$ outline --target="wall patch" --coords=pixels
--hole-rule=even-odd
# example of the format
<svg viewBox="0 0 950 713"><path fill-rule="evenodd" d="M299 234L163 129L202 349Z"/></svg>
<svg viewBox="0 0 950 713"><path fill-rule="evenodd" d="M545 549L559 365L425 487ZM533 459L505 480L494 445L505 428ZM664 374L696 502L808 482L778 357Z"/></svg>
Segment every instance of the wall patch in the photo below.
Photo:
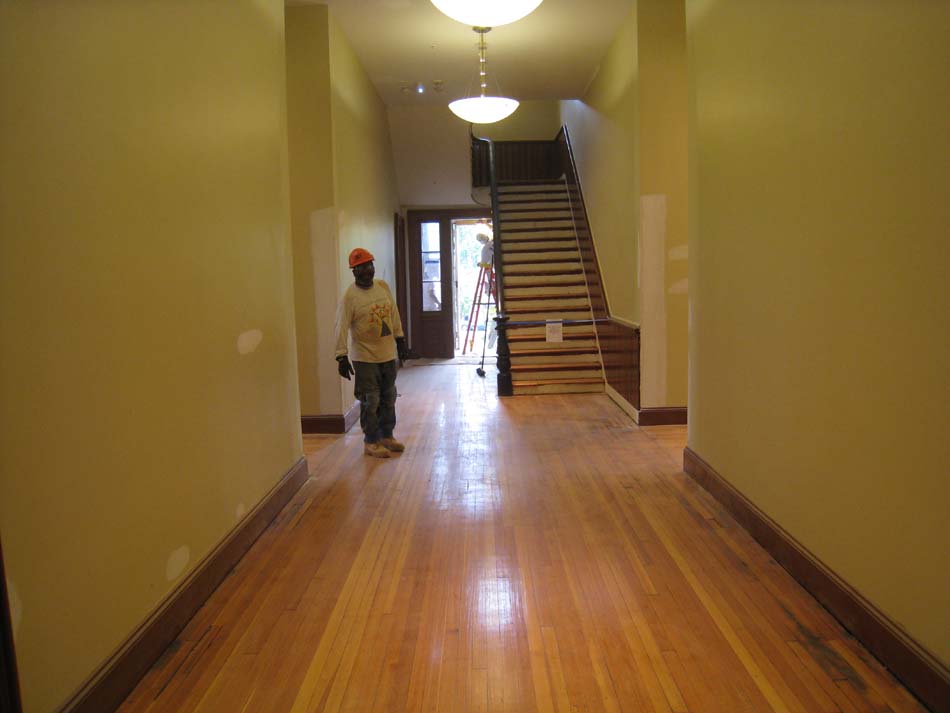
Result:
<svg viewBox="0 0 950 713"><path fill-rule="evenodd" d="M255 351L261 343L263 339L263 335L262 331L258 329L253 329L240 334L237 340L237 349L240 355L244 355L249 354Z"/></svg>
<svg viewBox="0 0 950 713"><path fill-rule="evenodd" d="M174 581L182 574L187 566L190 559L190 550L188 546L182 546L171 553L166 564L166 577L167 581Z"/></svg>

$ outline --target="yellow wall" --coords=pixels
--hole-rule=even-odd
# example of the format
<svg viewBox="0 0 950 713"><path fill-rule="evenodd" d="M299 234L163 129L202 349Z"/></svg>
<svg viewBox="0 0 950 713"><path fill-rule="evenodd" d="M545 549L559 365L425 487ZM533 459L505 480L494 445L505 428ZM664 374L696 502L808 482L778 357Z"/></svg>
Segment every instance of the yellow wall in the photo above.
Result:
<svg viewBox="0 0 950 713"><path fill-rule="evenodd" d="M950 533L947 526L949 441L946 435L950 397L950 339L947 332L950 205L946 196L950 170L947 118L950 114L950 4L919 0L829 3L822 0L696 1L688 2L689 42L693 87L690 266L691 300L689 445L813 553L948 665L950 656Z"/></svg>
<svg viewBox="0 0 950 713"><path fill-rule="evenodd" d="M349 285L353 278L347 263L347 255L354 247L365 247L376 256L376 275L395 286L393 216L399 209L396 181L386 108L338 25L330 16L330 44L334 159L335 164L334 181L340 228L340 248L339 265L343 287Z"/></svg>
<svg viewBox="0 0 950 713"><path fill-rule="evenodd" d="M340 414L352 403L352 383L340 380L333 357L335 307L342 292L353 280L346 258L353 247L365 247L375 254L377 276L394 285L393 215L399 208L386 108L326 6L310 5L287 7L287 58L291 204L293 219L296 300L298 313L301 408L305 415Z"/></svg>
<svg viewBox="0 0 950 713"><path fill-rule="evenodd" d="M44 713L60 706L181 580L264 496L301 456L288 227L282 1L234 0L223 19L220 3L200 0L183 3L85 2L0 3L0 332L0 529L10 588L19 668L27 712Z"/></svg>
<svg viewBox="0 0 950 713"><path fill-rule="evenodd" d="M630 322L638 322L640 315L637 290L637 231L639 218L638 131L638 91L637 14L635 6L619 30L584 98L561 102L561 116L570 136L604 284L612 314Z"/></svg>
<svg viewBox="0 0 950 713"><path fill-rule="evenodd" d="M560 120L559 102L555 100L530 100L521 102L515 112L504 120L491 124L481 124L473 125L473 132L477 136L498 141L521 140L553 140L561 127ZM462 121L455 116L456 121Z"/></svg>
<svg viewBox="0 0 950 713"><path fill-rule="evenodd" d="M319 305L316 292L314 257L322 251L311 243L311 228L313 217L323 211L330 213L334 202L332 129L329 108L331 104L328 11L326 5L287 6L286 15L287 109L290 192L294 263L295 308L301 412L309 416L322 413L320 368L327 355L318 348L320 332L333 330L333 321L318 320Z"/></svg>
<svg viewBox="0 0 950 713"><path fill-rule="evenodd" d="M562 120L568 127L612 317L641 326L641 404L645 407L685 406L687 401L688 301L688 88L684 5L682 0L637 0L611 45L583 100L561 101Z"/></svg>
<svg viewBox="0 0 950 713"><path fill-rule="evenodd" d="M561 102L561 118L570 136L598 259L611 313L632 323L640 320L640 308L637 296L637 226L640 219L639 204L639 179L637 164L638 99L637 94L637 14L635 6L620 28L584 98Z"/></svg>
<svg viewBox="0 0 950 713"><path fill-rule="evenodd" d="M403 208L420 207L473 207L471 171L471 141L468 124L452 114L447 105L424 104L390 106L387 111L392 139L395 166L398 180L400 202Z"/></svg>
<svg viewBox="0 0 950 713"><path fill-rule="evenodd" d="M639 150L641 210L640 284L641 364L641 402L643 406L685 406L687 401L688 305L688 81L686 43L685 6L682 0L638 0L639 110ZM662 207L662 221L659 226L647 214L660 198Z"/></svg>

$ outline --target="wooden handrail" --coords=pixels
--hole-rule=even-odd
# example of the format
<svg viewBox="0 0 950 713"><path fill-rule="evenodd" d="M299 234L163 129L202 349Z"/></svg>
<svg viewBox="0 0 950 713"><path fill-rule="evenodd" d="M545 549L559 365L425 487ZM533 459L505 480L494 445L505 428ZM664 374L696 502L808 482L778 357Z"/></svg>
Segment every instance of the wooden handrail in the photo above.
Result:
<svg viewBox="0 0 950 713"><path fill-rule="evenodd" d="M494 248L493 253L493 263L495 275L496 295L496 311L498 315L504 314L503 295L504 278L503 271L503 265L501 259L501 244L502 240L499 207L498 186L495 167L495 146L493 140L486 138L476 137L472 132L470 124L470 134L473 146L478 142L487 143L489 155L489 180L491 200L492 220Z"/></svg>

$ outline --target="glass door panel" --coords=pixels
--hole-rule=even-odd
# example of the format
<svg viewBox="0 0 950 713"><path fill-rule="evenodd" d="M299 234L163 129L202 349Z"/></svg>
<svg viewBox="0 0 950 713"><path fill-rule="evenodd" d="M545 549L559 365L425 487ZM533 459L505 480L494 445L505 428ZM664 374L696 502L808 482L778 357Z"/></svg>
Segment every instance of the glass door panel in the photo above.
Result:
<svg viewBox="0 0 950 713"><path fill-rule="evenodd" d="M440 234L440 222L423 222L421 226L422 295L422 307L424 312L440 312L442 308L442 280Z"/></svg>

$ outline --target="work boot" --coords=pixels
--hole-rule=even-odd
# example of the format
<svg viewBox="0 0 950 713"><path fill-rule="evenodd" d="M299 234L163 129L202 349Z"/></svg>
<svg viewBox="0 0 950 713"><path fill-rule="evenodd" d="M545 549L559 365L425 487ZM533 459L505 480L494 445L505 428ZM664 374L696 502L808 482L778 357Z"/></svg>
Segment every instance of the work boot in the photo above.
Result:
<svg viewBox="0 0 950 713"><path fill-rule="evenodd" d="M379 441L388 451L395 452L403 452L405 449L405 445L392 437L387 438L383 438Z"/></svg>
<svg viewBox="0 0 950 713"><path fill-rule="evenodd" d="M389 458L390 456L389 450L380 443L364 443L364 455L369 455L378 458Z"/></svg>

